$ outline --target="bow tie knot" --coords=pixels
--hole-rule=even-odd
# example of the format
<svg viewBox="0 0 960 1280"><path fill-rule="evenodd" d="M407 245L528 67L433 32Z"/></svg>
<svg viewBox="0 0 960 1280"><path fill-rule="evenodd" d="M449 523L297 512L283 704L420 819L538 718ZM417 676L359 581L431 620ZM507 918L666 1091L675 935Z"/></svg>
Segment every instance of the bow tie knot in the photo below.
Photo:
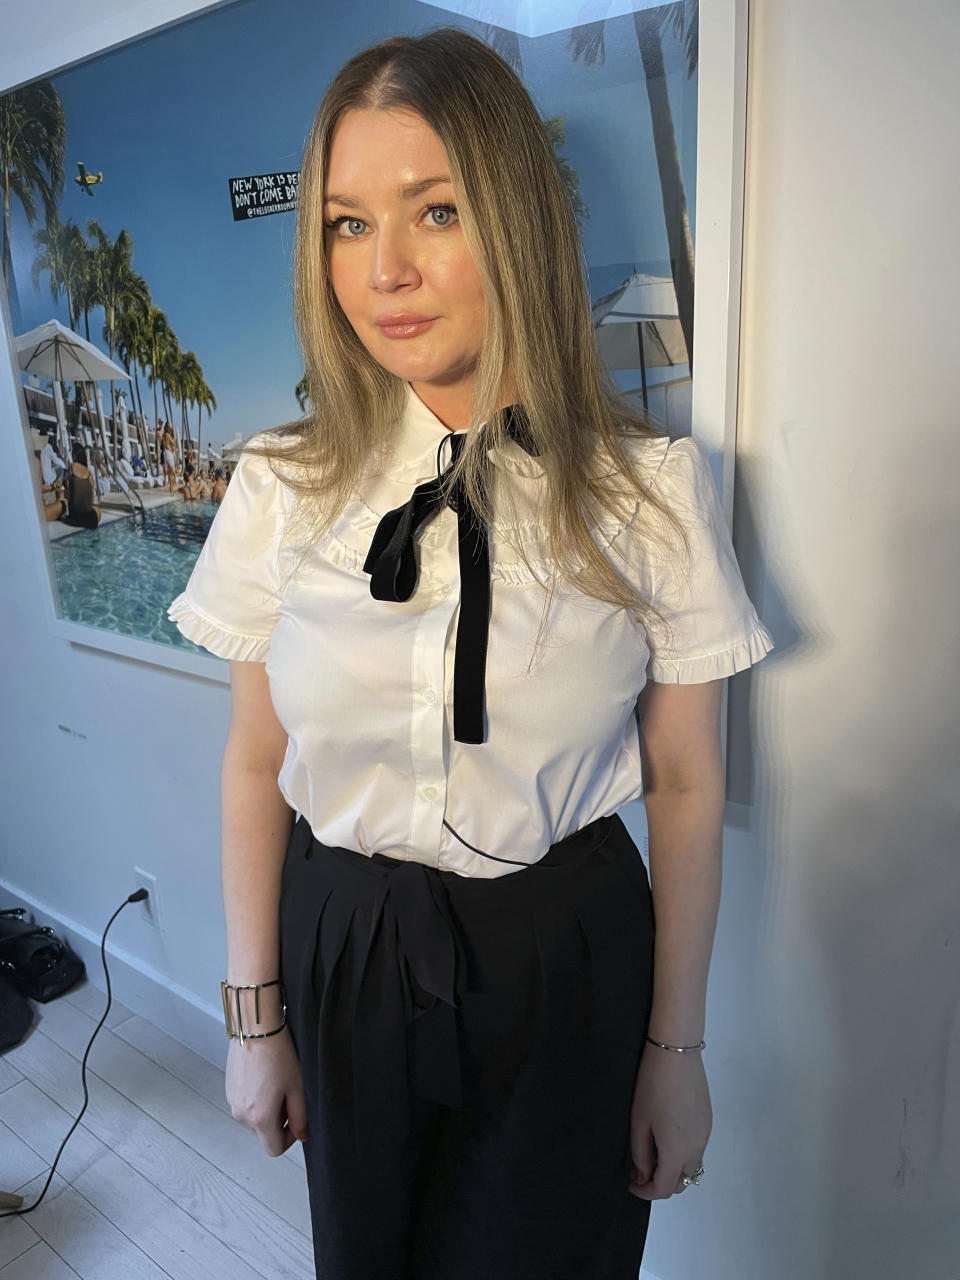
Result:
<svg viewBox="0 0 960 1280"><path fill-rule="evenodd" d="M421 528L446 505L457 513L461 597L454 658L454 739L475 745L484 742L484 684L489 621L490 589L489 538L487 526L469 501L463 483L456 481L444 497L443 488L466 443L466 433L450 435L451 461L436 477L417 485L407 502L383 515L375 532L363 568L370 576L370 595L379 600L402 602L410 599L416 587L418 576L414 538ZM529 436L526 416L519 405L511 405L505 410L504 425L507 435L532 455L537 452Z"/></svg>

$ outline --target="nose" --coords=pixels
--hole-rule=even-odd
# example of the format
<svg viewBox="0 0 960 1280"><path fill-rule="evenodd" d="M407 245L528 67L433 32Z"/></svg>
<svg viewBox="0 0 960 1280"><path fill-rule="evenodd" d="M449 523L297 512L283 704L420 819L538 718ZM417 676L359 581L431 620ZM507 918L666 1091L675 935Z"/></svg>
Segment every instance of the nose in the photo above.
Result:
<svg viewBox="0 0 960 1280"><path fill-rule="evenodd" d="M372 288L383 291L391 291L405 284L419 284L419 275L408 238L400 226L392 227L382 224L374 236L370 271L370 284Z"/></svg>

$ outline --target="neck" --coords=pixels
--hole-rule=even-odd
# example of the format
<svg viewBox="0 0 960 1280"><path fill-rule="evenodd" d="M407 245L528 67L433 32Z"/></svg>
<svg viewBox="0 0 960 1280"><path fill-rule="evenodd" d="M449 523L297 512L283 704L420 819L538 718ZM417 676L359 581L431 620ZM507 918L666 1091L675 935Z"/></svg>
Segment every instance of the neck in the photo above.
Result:
<svg viewBox="0 0 960 1280"><path fill-rule="evenodd" d="M451 433L464 429L468 424L473 404L474 382L465 387L461 385L447 387L429 383L411 381L410 385L419 398ZM506 377L501 386L501 393L495 406L497 410L515 402L516 396L512 385Z"/></svg>

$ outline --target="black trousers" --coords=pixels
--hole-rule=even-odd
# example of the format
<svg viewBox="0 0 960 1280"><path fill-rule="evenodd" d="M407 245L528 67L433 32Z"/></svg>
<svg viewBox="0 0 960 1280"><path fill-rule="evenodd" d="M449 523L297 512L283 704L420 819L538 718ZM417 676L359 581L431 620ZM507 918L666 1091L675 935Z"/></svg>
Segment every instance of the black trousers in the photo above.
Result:
<svg viewBox="0 0 960 1280"><path fill-rule="evenodd" d="M368 856L319 843L302 815L295 825L285 856L280 903L281 972L287 994L289 1027L302 1069L310 1137L304 1142L317 1280L637 1280L652 1205L629 1193L631 1106L652 1000L654 915L646 868L620 817L601 818L557 844L536 864L494 879L469 878L381 855Z"/></svg>

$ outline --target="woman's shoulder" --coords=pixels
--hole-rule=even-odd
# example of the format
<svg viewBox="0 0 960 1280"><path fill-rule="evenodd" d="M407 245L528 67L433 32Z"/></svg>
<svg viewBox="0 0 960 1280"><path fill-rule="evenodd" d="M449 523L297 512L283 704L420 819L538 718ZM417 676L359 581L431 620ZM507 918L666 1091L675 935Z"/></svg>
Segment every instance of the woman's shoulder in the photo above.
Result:
<svg viewBox="0 0 960 1280"><path fill-rule="evenodd" d="M249 522L250 531L261 537L269 527L276 536L281 530L285 517L291 514L295 499L293 488L284 482L282 457L270 456L263 450L282 442L275 432L269 430L256 432L244 441L232 465L229 480L225 477L219 482L223 494L222 503L242 516L237 523Z"/></svg>
<svg viewBox="0 0 960 1280"><path fill-rule="evenodd" d="M674 436L660 432L650 435L633 434L620 437L625 451L645 487L659 498L667 500L689 496L691 491L701 488L705 474L710 470L706 451L699 441L689 435Z"/></svg>
<svg viewBox="0 0 960 1280"><path fill-rule="evenodd" d="M649 557L658 555L661 545L678 550L679 526L688 531L708 524L717 525L719 504L707 454L703 446L692 436L634 435L624 438L624 446L644 489L621 485L627 492L622 502L611 503L598 520L597 529L602 549L612 551L620 561L636 566Z"/></svg>
<svg viewBox="0 0 960 1280"><path fill-rule="evenodd" d="M617 449L606 443L598 445L595 466L595 476L602 489L609 484L625 496L615 504L619 514L611 512L600 518L600 529L609 537L620 531L636 517L645 494L656 489L658 477L671 445L671 437L662 433L620 432L616 438ZM638 479L642 488L636 485Z"/></svg>

